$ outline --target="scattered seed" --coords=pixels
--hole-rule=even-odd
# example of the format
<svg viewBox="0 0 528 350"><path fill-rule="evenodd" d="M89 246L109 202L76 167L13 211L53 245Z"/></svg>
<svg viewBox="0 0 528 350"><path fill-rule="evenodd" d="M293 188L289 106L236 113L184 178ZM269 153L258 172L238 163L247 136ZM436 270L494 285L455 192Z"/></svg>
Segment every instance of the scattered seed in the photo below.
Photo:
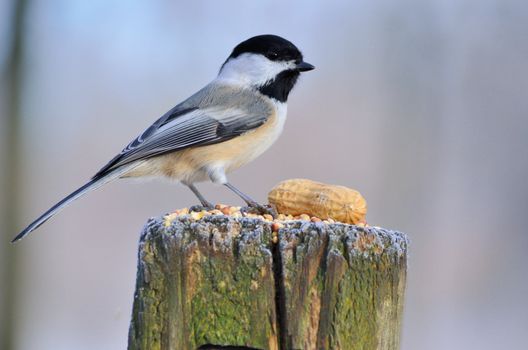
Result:
<svg viewBox="0 0 528 350"><path fill-rule="evenodd" d="M306 221L310 221L310 216L306 214L301 214L299 217L300 220Z"/></svg>
<svg viewBox="0 0 528 350"><path fill-rule="evenodd" d="M196 220L200 220L204 215L204 211L200 212L191 212L190 215L192 219Z"/></svg>

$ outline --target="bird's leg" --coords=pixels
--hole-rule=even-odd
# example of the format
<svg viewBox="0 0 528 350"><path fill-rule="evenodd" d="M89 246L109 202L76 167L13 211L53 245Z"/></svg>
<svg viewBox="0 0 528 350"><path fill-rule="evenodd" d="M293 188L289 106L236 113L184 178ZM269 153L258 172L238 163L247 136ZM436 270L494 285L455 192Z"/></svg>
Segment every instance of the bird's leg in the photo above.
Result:
<svg viewBox="0 0 528 350"><path fill-rule="evenodd" d="M276 211L273 208L262 205L253 200L253 199L239 190L231 184L227 182L224 185L244 200L247 204L249 208L249 210L248 209L242 210L241 208L241 211L250 211L253 209L252 211L256 211L259 214L269 214L273 216L275 218L277 215Z"/></svg>
<svg viewBox="0 0 528 350"><path fill-rule="evenodd" d="M260 205L255 201L247 195L242 192L235 187L231 184L229 183L225 183L224 185L240 197L246 202L248 206L253 207L259 207Z"/></svg>
<svg viewBox="0 0 528 350"><path fill-rule="evenodd" d="M202 209L211 210L209 209L214 209L214 205L205 199L203 196L194 185L194 184L190 183L192 184L185 184L196 196L199 200L201 204L201 208L198 207L200 206L193 206L189 209L192 211L201 211Z"/></svg>

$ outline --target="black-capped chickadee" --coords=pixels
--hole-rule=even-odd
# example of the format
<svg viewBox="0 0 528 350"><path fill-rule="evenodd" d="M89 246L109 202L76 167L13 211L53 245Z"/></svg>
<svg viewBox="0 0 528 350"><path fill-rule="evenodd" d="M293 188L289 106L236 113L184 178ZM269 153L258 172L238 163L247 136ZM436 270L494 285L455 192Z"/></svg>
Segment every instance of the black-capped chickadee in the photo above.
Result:
<svg viewBox="0 0 528 350"><path fill-rule="evenodd" d="M249 206L263 209L260 205L229 183L226 174L255 159L273 144L281 133L286 119L287 99L301 72L312 70L314 66L303 61L303 56L296 46L281 37L273 35L263 35L253 37L237 45L222 66L217 77L202 89L163 115L107 164L86 184L63 199L38 218L13 239L14 243L37 228L73 201L117 178L162 176L179 181L188 187L198 198L204 207L211 208L212 204L201 195L194 184L207 180L224 185L241 197Z"/></svg>

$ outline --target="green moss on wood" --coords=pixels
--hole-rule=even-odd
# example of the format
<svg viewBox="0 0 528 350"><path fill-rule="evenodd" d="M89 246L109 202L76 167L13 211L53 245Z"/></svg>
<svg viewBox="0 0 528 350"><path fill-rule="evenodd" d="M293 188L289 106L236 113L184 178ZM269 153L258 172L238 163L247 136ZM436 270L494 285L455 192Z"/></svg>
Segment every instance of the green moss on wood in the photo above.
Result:
<svg viewBox="0 0 528 350"><path fill-rule="evenodd" d="M224 216L211 216L196 222L185 218L176 219L170 227L165 227L159 219L150 222L141 238L136 291L129 341L129 349L194 349L204 344L244 345L265 349L276 348L276 328L271 254L267 244L272 239L269 226L259 224L253 220L232 220Z"/></svg>

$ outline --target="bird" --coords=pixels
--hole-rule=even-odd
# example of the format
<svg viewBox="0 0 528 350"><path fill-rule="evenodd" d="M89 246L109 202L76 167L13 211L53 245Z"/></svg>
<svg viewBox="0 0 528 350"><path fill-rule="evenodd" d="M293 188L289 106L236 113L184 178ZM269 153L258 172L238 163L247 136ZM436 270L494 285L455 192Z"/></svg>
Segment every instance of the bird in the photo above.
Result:
<svg viewBox="0 0 528 350"><path fill-rule="evenodd" d="M165 113L105 165L85 184L54 205L19 233L11 242L16 242L36 229L72 202L114 180L124 178L162 177L177 181L188 187L198 199L203 207L209 209L214 206L197 190L196 183L208 181L225 186L244 200L249 207L262 211L267 209L227 181L227 174L250 162L267 150L277 140L283 129L287 112L287 100L301 73L313 70L314 66L304 61L302 52L291 42L277 35L266 34L252 37L236 45L221 67L216 77L203 88Z"/></svg>

